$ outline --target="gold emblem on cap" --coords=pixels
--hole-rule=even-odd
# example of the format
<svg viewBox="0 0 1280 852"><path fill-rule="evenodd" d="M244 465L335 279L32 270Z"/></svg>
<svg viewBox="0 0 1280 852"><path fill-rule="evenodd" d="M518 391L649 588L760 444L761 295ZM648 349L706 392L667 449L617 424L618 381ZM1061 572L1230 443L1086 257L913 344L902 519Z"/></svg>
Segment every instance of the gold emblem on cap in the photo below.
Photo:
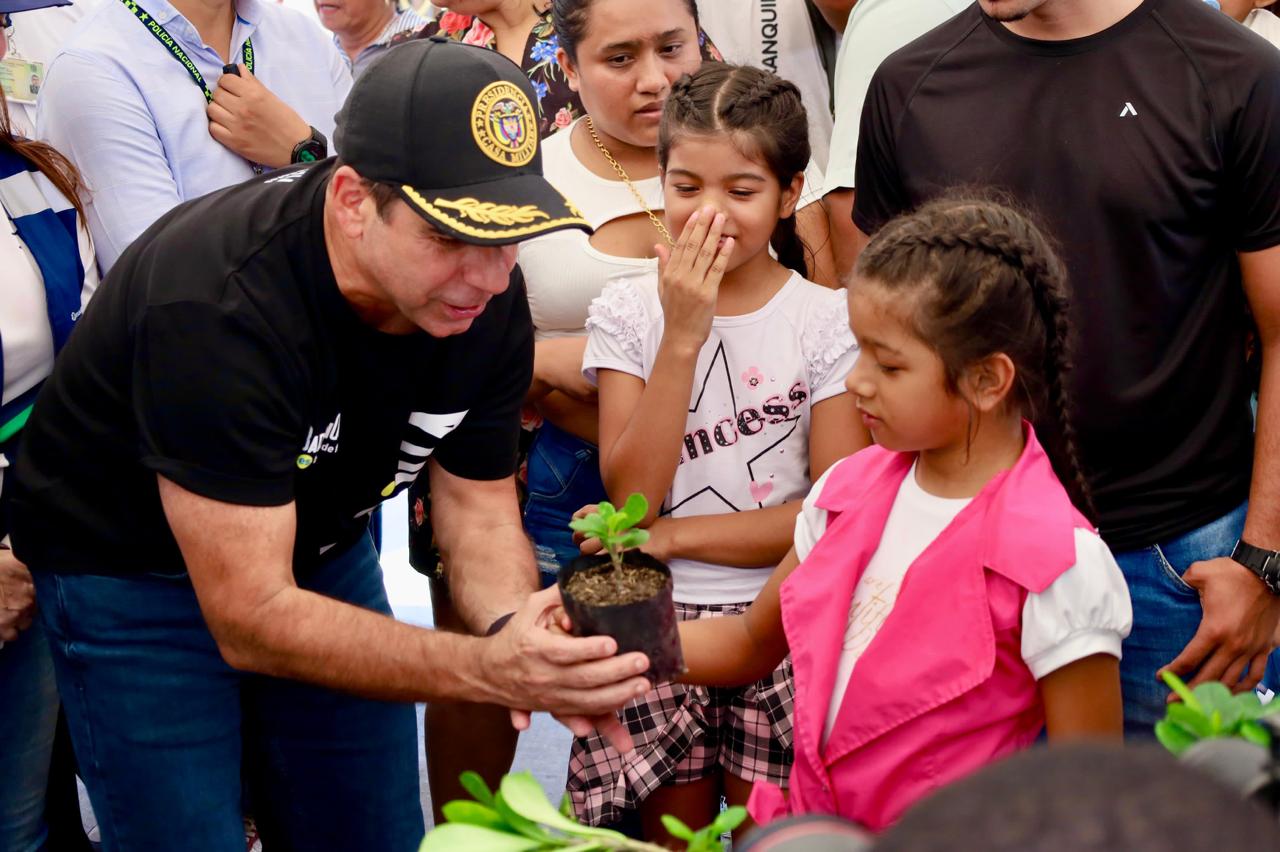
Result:
<svg viewBox="0 0 1280 852"><path fill-rule="evenodd" d="M533 108L523 91L517 85L504 81L498 81L487 86L480 92L473 105L471 116L471 128L478 147L491 159L505 166L520 167L531 161L537 150L537 123Z"/></svg>

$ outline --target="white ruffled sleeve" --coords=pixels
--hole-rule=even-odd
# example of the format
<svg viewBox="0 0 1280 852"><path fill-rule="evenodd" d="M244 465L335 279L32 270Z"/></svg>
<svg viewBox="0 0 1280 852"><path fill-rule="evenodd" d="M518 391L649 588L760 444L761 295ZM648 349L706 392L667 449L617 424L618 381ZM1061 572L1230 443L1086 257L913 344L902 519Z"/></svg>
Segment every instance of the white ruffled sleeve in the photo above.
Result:
<svg viewBox="0 0 1280 852"><path fill-rule="evenodd" d="M1066 665L1095 654L1106 654L1119 658L1121 654L1121 642L1129 634L1132 624L1132 608L1125 580L1108 547L1094 532L1078 528L1075 532L1076 563L1041 594L1029 594L1023 608L1023 622L1021 646L1022 657L1034 676L1039 679Z"/></svg>
<svg viewBox="0 0 1280 852"><path fill-rule="evenodd" d="M586 322L588 338L583 361L583 375L593 383L597 383L597 370L602 369L616 370L644 379L644 342L651 321L639 288L650 274L643 276L627 273L611 279L590 305Z"/></svg>
<svg viewBox="0 0 1280 852"><path fill-rule="evenodd" d="M857 343L849 327L847 302L844 290L823 291L813 306L804 330L802 344L806 365L806 371L813 404L845 392L844 380L852 369L858 355Z"/></svg>
<svg viewBox="0 0 1280 852"><path fill-rule="evenodd" d="M808 494L803 501L801 512L796 516L794 542L797 559L804 561L825 532L828 519L828 511L817 506L817 502L831 473L840 462L830 468L812 485Z"/></svg>

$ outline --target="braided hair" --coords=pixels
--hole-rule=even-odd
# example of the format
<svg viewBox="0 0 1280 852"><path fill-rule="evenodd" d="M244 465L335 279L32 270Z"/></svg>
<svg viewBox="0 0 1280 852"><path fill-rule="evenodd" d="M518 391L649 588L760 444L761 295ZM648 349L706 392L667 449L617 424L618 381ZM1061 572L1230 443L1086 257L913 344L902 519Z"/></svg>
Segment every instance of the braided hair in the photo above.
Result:
<svg viewBox="0 0 1280 852"><path fill-rule="evenodd" d="M796 175L804 173L810 158L807 116L797 86L763 69L707 61L695 72L683 76L675 82L665 104L659 131L658 153L660 165L665 171L673 142L682 133L707 134L731 134L733 138L746 140L750 146L748 155L763 162L773 174L781 187L786 188ZM802 275L807 275L805 261L808 249L798 235L794 213L779 221L769 241L780 263Z"/></svg>
<svg viewBox="0 0 1280 852"><path fill-rule="evenodd" d="M1012 396L1027 416L1044 424L1047 451L1078 508L1091 516L1096 515L1079 455L1070 409L1071 330L1066 272L1045 233L1007 200L988 195L969 193L942 197L888 223L872 239L855 264L855 275L914 299L913 330L935 350L943 362L948 389L957 392L959 376L967 366L1000 351L1014 363L1017 377Z"/></svg>

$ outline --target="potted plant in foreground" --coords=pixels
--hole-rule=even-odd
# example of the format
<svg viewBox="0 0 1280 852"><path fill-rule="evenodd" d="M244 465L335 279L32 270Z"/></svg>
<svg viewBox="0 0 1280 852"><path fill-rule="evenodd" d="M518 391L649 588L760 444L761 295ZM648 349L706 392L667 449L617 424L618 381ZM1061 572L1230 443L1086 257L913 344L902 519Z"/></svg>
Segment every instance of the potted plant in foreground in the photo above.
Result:
<svg viewBox="0 0 1280 852"><path fill-rule="evenodd" d="M449 801L442 809L446 822L432 829L423 840L419 852L533 852L562 849L572 852L666 852L665 847L631 839L616 831L580 825L568 815L567 798L559 810L549 802L536 779L528 771L505 775L497 792L492 791L478 774L468 771L461 776L462 785L475 799ZM712 824L696 832L674 817L662 816L663 822L669 833L687 843L687 852L722 852L721 835L738 827L748 815L744 807L731 807L721 812Z"/></svg>
<svg viewBox="0 0 1280 852"><path fill-rule="evenodd" d="M589 538L598 539L604 550L600 555L580 556L560 570L558 584L575 636L610 635L617 641L619 653L639 650L647 655L651 664L647 676L655 683L670 681L685 672L672 597L672 576L666 564L636 549L648 541L648 532L635 528L648 512L648 502L642 494L634 493L620 510L607 501L599 504L595 512L570 522L571 528Z"/></svg>

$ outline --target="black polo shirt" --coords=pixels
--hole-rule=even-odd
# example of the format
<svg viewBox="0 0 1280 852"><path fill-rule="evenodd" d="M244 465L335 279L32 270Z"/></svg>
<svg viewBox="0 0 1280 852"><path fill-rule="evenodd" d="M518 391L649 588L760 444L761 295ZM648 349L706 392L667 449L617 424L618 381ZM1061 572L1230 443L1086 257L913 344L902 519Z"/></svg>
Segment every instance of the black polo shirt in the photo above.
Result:
<svg viewBox="0 0 1280 852"><path fill-rule="evenodd" d="M949 187L968 184L993 185L1010 191L1044 220L1059 241L1071 280L1077 344L1073 382L1075 420L1105 539L1118 550L1145 546L1200 526L1239 504L1248 494L1253 441L1245 358L1246 310L1237 255L1280 244L1280 51L1200 0L1147 0L1124 20L1089 38L1048 42L1020 38L973 6L886 59L873 78L863 115L857 159L854 222L866 233Z"/></svg>
<svg viewBox="0 0 1280 852"><path fill-rule="evenodd" d="M519 273L464 334L445 338L381 333L361 322L337 287L324 244L322 206L332 161L231 187L180 206L144 233L115 265L55 365L26 428L14 499L13 539L17 556L38 570L123 575L144 572L179 573L185 569L158 498L157 473L204 497L244 505L297 505L296 569L304 571L331 550L340 551L366 533L368 512L422 474L430 457L464 479L492 480L513 474L520 408L532 375L532 325Z"/></svg>

